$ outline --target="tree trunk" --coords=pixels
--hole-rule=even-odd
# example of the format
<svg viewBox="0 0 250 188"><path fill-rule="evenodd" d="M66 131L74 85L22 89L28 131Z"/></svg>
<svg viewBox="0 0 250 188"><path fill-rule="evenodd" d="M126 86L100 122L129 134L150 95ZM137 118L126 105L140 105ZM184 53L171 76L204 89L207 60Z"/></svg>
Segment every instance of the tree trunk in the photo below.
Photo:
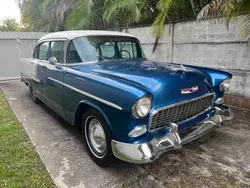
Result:
<svg viewBox="0 0 250 188"><path fill-rule="evenodd" d="M200 9L202 9L204 5L203 2L205 1L201 0L200 1Z"/></svg>
<svg viewBox="0 0 250 188"><path fill-rule="evenodd" d="M190 0L190 3L192 7L194 17L196 17L197 16L195 8L194 1L192 0Z"/></svg>

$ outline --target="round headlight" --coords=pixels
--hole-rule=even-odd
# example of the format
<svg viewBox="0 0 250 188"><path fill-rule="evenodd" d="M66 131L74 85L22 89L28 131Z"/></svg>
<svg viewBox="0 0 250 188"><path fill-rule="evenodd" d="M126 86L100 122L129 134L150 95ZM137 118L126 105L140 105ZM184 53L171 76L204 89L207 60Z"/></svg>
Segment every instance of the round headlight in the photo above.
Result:
<svg viewBox="0 0 250 188"><path fill-rule="evenodd" d="M232 80L228 79L225 79L220 85L220 91L223 92L228 91L230 86L230 81Z"/></svg>
<svg viewBox="0 0 250 188"><path fill-rule="evenodd" d="M132 114L135 118L139 119L137 118L142 118L144 117L150 112L152 103L151 100L151 98L147 96L145 96L141 98L133 105L132 110Z"/></svg>

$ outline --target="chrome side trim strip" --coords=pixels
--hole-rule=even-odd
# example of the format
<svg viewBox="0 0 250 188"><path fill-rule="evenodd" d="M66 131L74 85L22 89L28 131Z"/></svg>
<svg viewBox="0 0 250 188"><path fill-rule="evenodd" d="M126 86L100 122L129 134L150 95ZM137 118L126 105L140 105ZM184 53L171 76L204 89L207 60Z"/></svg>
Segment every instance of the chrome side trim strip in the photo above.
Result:
<svg viewBox="0 0 250 188"><path fill-rule="evenodd" d="M40 83L42 82L38 79L30 75L29 75L22 73L21 72L22 76L24 76L33 80L38 83Z"/></svg>
<svg viewBox="0 0 250 188"><path fill-rule="evenodd" d="M46 77L49 79L62 85L66 87L79 93L91 98L103 103L110 106L115 108L119 110L121 110L123 109L119 106L115 104L100 98L86 92L80 90L76 88L62 82L53 78L49 77Z"/></svg>
<svg viewBox="0 0 250 188"><path fill-rule="evenodd" d="M87 62L83 62L68 64L69 63L61 64L59 64L67 67L78 65L84 65L97 63L99 61L91 61Z"/></svg>

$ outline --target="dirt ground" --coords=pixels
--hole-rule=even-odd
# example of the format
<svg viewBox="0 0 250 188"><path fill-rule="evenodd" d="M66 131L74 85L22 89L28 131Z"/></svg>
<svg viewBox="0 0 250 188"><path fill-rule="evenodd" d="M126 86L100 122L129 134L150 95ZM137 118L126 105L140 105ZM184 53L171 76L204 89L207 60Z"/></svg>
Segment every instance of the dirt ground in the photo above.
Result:
<svg viewBox="0 0 250 188"><path fill-rule="evenodd" d="M163 155L160 159L151 164L143 166L148 173L147 176L152 181L158 182L162 187L250 187L250 111L233 108L235 119L224 123L224 125L219 128L200 140L187 144L182 151L177 151ZM137 180L132 187L142 187L142 181Z"/></svg>

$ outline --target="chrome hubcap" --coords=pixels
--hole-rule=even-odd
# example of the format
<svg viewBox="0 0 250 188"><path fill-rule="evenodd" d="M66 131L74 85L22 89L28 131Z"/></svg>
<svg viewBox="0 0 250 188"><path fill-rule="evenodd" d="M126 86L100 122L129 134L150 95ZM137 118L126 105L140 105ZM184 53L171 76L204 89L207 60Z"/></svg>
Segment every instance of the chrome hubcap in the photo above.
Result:
<svg viewBox="0 0 250 188"><path fill-rule="evenodd" d="M101 124L98 120L93 117L89 120L88 130L89 140L90 143L89 143L93 149L95 154L98 154L99 157L103 156L105 154L106 148L106 140L105 133L101 125ZM85 121L87 122L90 117Z"/></svg>

